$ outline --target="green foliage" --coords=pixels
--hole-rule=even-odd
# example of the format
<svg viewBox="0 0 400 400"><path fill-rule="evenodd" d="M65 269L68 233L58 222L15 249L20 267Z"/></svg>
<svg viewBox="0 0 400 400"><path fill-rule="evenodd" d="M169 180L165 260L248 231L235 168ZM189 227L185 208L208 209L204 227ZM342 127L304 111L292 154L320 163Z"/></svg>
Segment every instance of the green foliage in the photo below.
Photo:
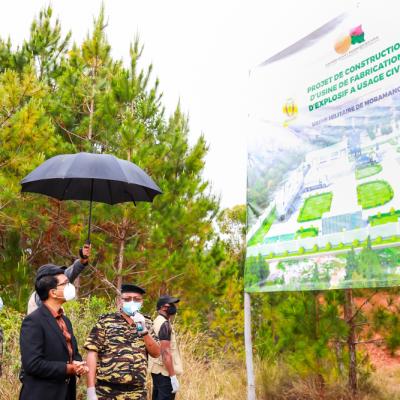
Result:
<svg viewBox="0 0 400 400"><path fill-rule="evenodd" d="M352 280L353 278L353 274L358 268L358 263L356 254L353 247L352 247L350 251L347 253L346 260L346 272L345 279L348 280Z"/></svg>
<svg viewBox="0 0 400 400"><path fill-rule="evenodd" d="M170 292L182 298L181 320L183 325L194 330L215 327L216 335L225 336L215 325L223 322L230 326L224 339L227 343L234 338L237 348L240 334L244 260L243 244L245 212L243 205L220 212L218 200L202 176L208 147L203 135L195 143L189 144L189 120L178 105L172 115L166 116L157 80L151 77L152 66L141 67L142 46L136 38L130 48L130 58L126 65L112 57L111 47L106 37L106 19L103 7L83 43L70 44L70 33L63 35L59 21L53 19L51 7L45 7L32 24L29 38L15 51L9 42L0 41L0 59L5 69L0 69L0 183L4 190L0 191L0 288L7 303L21 311L25 310L28 297L32 291L35 269L48 261L64 265L73 261L85 237L88 209L86 202L61 202L34 194L21 195L19 181L46 159L56 154L86 151L112 154L135 163L146 171L164 191L152 204L125 204L114 206L95 204L93 208L93 265L82 274L79 284L79 295L84 298L90 293L112 299L123 281L131 281L146 287L150 304L162 293ZM227 295L233 300L229 307L222 301Z"/></svg>
<svg viewBox="0 0 400 400"><path fill-rule="evenodd" d="M6 304L4 308L0 314L0 326L2 330L4 335L3 352L3 366L7 365L14 375L17 376L20 370L20 357L18 356L19 352L19 332L23 317L22 315L14 310Z"/></svg>
<svg viewBox="0 0 400 400"><path fill-rule="evenodd" d="M60 21L57 19L52 27L52 10L50 6L41 10L39 14L39 18L34 20L31 27L29 40L24 42L22 52L29 61L34 63L37 69L38 79L44 80L50 85L54 84L54 78L59 74L60 68L60 61L65 55L69 41L71 37L71 32L69 32L62 38Z"/></svg>
<svg viewBox="0 0 400 400"><path fill-rule="evenodd" d="M316 292L294 292L253 295L254 326L256 346L261 357L271 360L278 360L288 364L293 371L302 376L318 373L327 378L339 375L335 353L330 350L328 343L334 340L342 340L346 334L346 325L340 318L341 292L326 292L326 297Z"/></svg>

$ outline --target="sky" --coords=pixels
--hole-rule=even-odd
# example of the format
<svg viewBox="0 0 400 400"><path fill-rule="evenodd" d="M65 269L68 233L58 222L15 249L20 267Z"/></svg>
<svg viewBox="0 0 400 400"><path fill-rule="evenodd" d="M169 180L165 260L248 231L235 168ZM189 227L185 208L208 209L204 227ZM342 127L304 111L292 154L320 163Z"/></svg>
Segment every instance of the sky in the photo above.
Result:
<svg viewBox="0 0 400 400"><path fill-rule="evenodd" d="M246 138L249 90L249 71L267 58L295 42L349 8L355 2L348 0L323 1L313 0L258 1L254 0L81 0L0 0L0 37L5 38L10 37L13 44L19 44L28 37L31 22L41 9L49 4L53 7L54 15L60 19L64 32L71 30L73 40L80 43L92 27L92 23L103 2L108 23L107 34L115 58L128 60L129 46L138 33L144 46L142 67L153 64L154 76L159 78L166 112L170 115L179 102L190 121L190 142L194 143L203 133L209 146L204 174L204 178L210 181L212 192L221 198L221 207L229 207L246 202Z"/></svg>

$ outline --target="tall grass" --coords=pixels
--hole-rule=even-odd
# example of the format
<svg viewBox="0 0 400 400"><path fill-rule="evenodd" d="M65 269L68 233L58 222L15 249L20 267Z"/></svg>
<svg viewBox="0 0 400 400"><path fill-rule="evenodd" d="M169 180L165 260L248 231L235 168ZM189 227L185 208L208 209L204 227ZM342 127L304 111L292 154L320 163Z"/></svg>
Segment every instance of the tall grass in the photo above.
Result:
<svg viewBox="0 0 400 400"><path fill-rule="evenodd" d="M246 400L246 371L241 351L225 353L216 346L210 346L210 337L204 333L180 333L180 347L183 357L185 373L180 377L181 389L177 396L177 400ZM345 378L330 382L324 382L316 376L297 376L289 366L274 360L259 360L255 359L257 400L349 400L353 398L347 389ZM5 347L3 363L3 375L0 379L0 400L18 400L20 385L18 378L20 366L19 341L19 331L23 315L7 308L0 315L0 324L5 334ZM360 394L356 400L400 400L400 366L396 369L380 370L360 376ZM110 311L112 307L104 301L94 298L68 304L65 310L72 321L78 341L81 346L99 314ZM85 383L83 379L78 386L78 400L85 400ZM149 378L148 386L150 399L151 383Z"/></svg>

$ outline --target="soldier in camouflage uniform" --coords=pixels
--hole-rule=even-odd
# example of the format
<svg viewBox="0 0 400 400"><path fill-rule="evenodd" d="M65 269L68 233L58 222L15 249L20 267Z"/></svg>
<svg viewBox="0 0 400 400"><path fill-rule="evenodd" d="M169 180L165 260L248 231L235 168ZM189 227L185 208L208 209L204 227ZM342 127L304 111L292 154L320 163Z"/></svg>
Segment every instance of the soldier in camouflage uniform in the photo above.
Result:
<svg viewBox="0 0 400 400"><path fill-rule="evenodd" d="M146 383L148 356L157 357L161 354L159 345L149 333L152 329L152 322L150 318L139 313L140 308L143 302L144 289L134 285L121 285L121 296L117 298L118 310L119 311L101 316L89 335L84 346L88 352L87 363L89 370L87 384L87 400L147 400Z"/></svg>

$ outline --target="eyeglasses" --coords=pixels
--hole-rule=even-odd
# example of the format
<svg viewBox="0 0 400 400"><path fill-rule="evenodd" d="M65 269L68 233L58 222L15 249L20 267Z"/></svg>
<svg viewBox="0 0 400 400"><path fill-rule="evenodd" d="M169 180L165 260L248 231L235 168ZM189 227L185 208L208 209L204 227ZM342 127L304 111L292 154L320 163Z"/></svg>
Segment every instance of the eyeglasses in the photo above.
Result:
<svg viewBox="0 0 400 400"><path fill-rule="evenodd" d="M121 300L125 302L135 301L140 302L144 299L141 299L143 298L137 297L131 296L133 297L122 297Z"/></svg>

